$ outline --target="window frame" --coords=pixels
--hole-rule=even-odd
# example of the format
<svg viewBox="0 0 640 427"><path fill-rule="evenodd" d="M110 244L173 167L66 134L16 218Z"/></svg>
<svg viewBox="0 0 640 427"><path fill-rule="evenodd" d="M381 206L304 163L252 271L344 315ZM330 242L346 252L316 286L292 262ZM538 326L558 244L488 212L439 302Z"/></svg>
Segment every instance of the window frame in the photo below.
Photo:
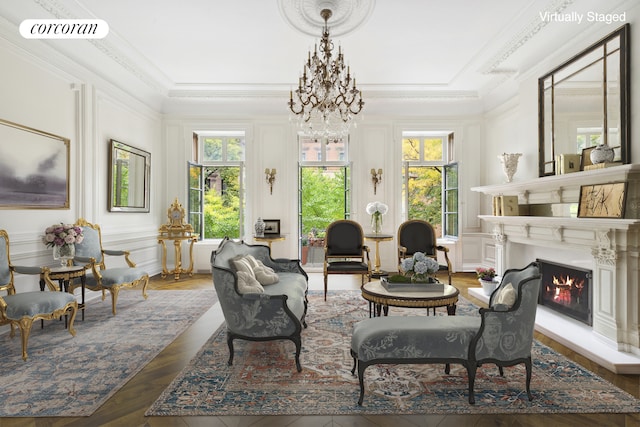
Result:
<svg viewBox="0 0 640 427"><path fill-rule="evenodd" d="M211 167L238 167L238 195L239 199L238 214L239 239L244 239L245 209L246 202L245 198L246 192L245 186L246 156L246 131L216 131L194 132L194 156L201 161L188 162L188 171L195 167L200 168L199 189L191 187L190 173L188 182L189 202L188 207L189 219L195 218L199 218L199 230L195 230L199 235L199 240L213 240L222 238L220 237L205 237L205 194L206 180L204 175L207 169ZM204 151L206 138L222 138L221 156L221 160L205 160ZM242 138L244 147L241 160L227 160L229 140ZM192 195L197 191L199 195L200 206L193 206L192 199Z"/></svg>
<svg viewBox="0 0 640 427"><path fill-rule="evenodd" d="M457 239L459 236L459 167L457 162L453 161L453 149L454 131L402 131L400 143L400 157L402 164L402 211L401 213L403 220L410 220L409 215L408 172L410 167L441 168L441 205L440 209L441 217L440 222L442 233L441 239ZM433 139L440 138L442 143L442 158L439 160L424 160L425 156L424 141L427 139ZM418 160L405 160L403 149L405 139L412 139L419 137ZM447 185L447 173L453 166L457 172L457 186L454 190ZM455 216L457 234L451 234L446 222L451 216ZM447 208L448 197L455 197L457 201L455 211L449 211Z"/></svg>

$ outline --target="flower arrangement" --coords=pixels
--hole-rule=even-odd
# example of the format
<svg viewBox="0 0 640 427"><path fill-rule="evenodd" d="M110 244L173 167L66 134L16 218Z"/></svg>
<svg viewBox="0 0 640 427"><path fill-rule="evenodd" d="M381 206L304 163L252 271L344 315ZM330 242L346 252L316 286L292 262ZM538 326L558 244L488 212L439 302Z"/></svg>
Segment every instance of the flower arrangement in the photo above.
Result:
<svg viewBox="0 0 640 427"><path fill-rule="evenodd" d="M369 203L366 207L366 212L373 217L371 217L371 222L372 228L375 233L380 233L382 226L382 215L385 215L388 211L388 206L381 202L376 201Z"/></svg>
<svg viewBox="0 0 640 427"><path fill-rule="evenodd" d="M83 233L81 228L73 225L60 223L61 224L55 224L46 228L43 238L43 243L48 247L62 246L66 244L70 244L81 243L83 240Z"/></svg>
<svg viewBox="0 0 640 427"><path fill-rule="evenodd" d="M400 266L403 273L414 281L426 281L439 270L439 265L437 261L427 256L422 252L416 252L412 257L403 259Z"/></svg>
<svg viewBox="0 0 640 427"><path fill-rule="evenodd" d="M486 268L478 267L480 268L476 268L476 270L477 278L481 280L488 281L493 281L496 275L496 272L494 268Z"/></svg>

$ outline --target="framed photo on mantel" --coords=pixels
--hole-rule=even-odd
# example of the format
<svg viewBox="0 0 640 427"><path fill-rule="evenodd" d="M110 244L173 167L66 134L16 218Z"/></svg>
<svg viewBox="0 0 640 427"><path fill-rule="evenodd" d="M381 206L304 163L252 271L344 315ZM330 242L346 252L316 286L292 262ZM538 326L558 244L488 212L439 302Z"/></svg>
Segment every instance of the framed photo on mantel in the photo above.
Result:
<svg viewBox="0 0 640 427"><path fill-rule="evenodd" d="M590 185L584 185L580 187L580 193L578 211L578 218L623 218L624 216L626 197L626 182L611 183Z"/></svg>

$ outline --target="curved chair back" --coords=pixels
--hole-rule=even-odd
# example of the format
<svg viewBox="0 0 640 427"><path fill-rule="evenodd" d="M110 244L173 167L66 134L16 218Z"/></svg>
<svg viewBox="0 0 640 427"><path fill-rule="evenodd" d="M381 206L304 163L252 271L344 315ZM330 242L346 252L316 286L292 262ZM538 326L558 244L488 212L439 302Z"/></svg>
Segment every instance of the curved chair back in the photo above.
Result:
<svg viewBox="0 0 640 427"><path fill-rule="evenodd" d="M357 222L349 220L338 220L329 225L326 232L325 241L327 255L332 256L348 256L361 257L363 254L364 240L364 234L361 226Z"/></svg>
<svg viewBox="0 0 640 427"><path fill-rule="evenodd" d="M83 219L79 219L76 224L78 226L82 228L83 232L83 242L75 244L75 255L79 257L88 258L94 258L97 264L100 264L103 269L105 268L103 261L103 253L101 241L101 231L99 225L89 223Z"/></svg>
<svg viewBox="0 0 640 427"><path fill-rule="evenodd" d="M405 256L411 256L417 252L423 252L429 256L435 257L437 241L433 226L427 222L422 220L408 220L401 224L397 232L398 245L406 248Z"/></svg>

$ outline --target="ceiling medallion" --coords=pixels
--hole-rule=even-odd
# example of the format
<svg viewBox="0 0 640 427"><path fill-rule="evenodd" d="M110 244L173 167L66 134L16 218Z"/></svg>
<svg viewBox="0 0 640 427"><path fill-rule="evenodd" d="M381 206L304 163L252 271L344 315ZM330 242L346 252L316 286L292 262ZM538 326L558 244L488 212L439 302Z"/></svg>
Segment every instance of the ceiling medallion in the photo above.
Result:
<svg viewBox="0 0 640 427"><path fill-rule="evenodd" d="M372 12L375 5L375 0L279 0L279 8L284 20L297 30L305 34L316 37L324 26L325 22L321 15L322 10L327 9L332 11L331 22L331 32L334 37L344 35L350 33L361 25L368 19Z"/></svg>

